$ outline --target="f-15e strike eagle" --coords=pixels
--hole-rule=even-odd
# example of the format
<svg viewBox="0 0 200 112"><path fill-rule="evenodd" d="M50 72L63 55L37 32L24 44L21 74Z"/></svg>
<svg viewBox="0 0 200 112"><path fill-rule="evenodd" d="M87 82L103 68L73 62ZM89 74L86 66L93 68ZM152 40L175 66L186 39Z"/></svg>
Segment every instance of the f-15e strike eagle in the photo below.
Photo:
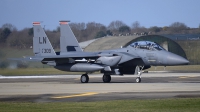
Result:
<svg viewBox="0 0 200 112"><path fill-rule="evenodd" d="M40 22L33 22L33 29L34 33L33 42L33 53L36 55L29 57L25 60L34 61L39 61L45 64L50 65L59 70L65 71L78 72L86 72L81 76L80 81L83 83L88 83L89 79L88 74L96 71L100 71L104 74L103 77L103 82L108 83L111 81L111 75L135 74L139 75L136 79L137 83L141 82L141 78L142 70L148 69L152 66L169 66L189 64L188 60L182 57L167 51L162 47L155 42L145 41L141 41L135 42L124 48L117 49L111 50L107 50L96 52L84 52L79 45L77 40L72 31L68 23L70 21L60 21L60 34L61 32L60 41L60 52L55 52L48 38L40 24Z"/></svg>

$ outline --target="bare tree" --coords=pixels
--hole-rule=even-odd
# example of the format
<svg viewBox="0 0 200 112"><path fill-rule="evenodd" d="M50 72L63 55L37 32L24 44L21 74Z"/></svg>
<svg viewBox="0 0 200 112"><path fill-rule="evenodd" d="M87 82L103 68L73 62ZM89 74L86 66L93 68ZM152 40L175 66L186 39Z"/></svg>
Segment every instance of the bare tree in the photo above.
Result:
<svg viewBox="0 0 200 112"><path fill-rule="evenodd" d="M75 36L80 43L81 40L82 31L86 30L85 29L85 23L71 23L69 24ZM83 26L84 26L84 27L83 28Z"/></svg>
<svg viewBox="0 0 200 112"><path fill-rule="evenodd" d="M2 25L2 29L8 28L10 31L14 31L18 29L13 25L9 23L5 23L7 24Z"/></svg>
<svg viewBox="0 0 200 112"><path fill-rule="evenodd" d="M71 28L71 29L76 30L74 29L79 30L85 30L86 28L86 24L82 22L83 23L71 23L69 24Z"/></svg>
<svg viewBox="0 0 200 112"><path fill-rule="evenodd" d="M47 36L49 39L54 49L58 49L60 46L60 32L59 32L45 31L47 35Z"/></svg>
<svg viewBox="0 0 200 112"><path fill-rule="evenodd" d="M136 29L140 28L140 23L137 21L135 21L132 25L132 29Z"/></svg>
<svg viewBox="0 0 200 112"><path fill-rule="evenodd" d="M151 32L152 32L156 33L161 31L163 29L161 27L153 26L154 27L150 27L149 30Z"/></svg>
<svg viewBox="0 0 200 112"><path fill-rule="evenodd" d="M137 21L135 21L132 25L132 31L130 31L134 34L135 33L140 33L145 31L143 30L147 28L144 27L141 27L139 22Z"/></svg>
<svg viewBox="0 0 200 112"><path fill-rule="evenodd" d="M172 23L169 27L169 29L171 32L178 33L179 33L184 30L187 30L188 28L184 23L176 22Z"/></svg>
<svg viewBox="0 0 200 112"><path fill-rule="evenodd" d="M90 22L86 24L84 23L71 23L69 24L74 34L79 42L89 40L94 39L99 31L107 32L106 31L106 27L102 24L93 22Z"/></svg>
<svg viewBox="0 0 200 112"><path fill-rule="evenodd" d="M86 36L87 40L94 39L99 31L101 31L105 32L106 31L106 27L102 24L93 22L90 22L86 24L86 31L88 36L87 38Z"/></svg>
<svg viewBox="0 0 200 112"><path fill-rule="evenodd" d="M130 33L130 27L126 26L122 26L119 28L119 32L122 33Z"/></svg>
<svg viewBox="0 0 200 112"><path fill-rule="evenodd" d="M5 43L9 35L12 33L10 29L8 28L4 28L0 33L0 43Z"/></svg>
<svg viewBox="0 0 200 112"><path fill-rule="evenodd" d="M31 45L32 47L32 37L33 36L29 35L28 31L29 33L29 29L27 28L24 29L20 31L13 31L8 37L7 41L7 45L11 47L24 48L30 48Z"/></svg>
<svg viewBox="0 0 200 112"><path fill-rule="evenodd" d="M120 30L118 29L122 26L126 26L126 24L121 21L117 20L115 21L113 21L109 24L108 29L111 30Z"/></svg>

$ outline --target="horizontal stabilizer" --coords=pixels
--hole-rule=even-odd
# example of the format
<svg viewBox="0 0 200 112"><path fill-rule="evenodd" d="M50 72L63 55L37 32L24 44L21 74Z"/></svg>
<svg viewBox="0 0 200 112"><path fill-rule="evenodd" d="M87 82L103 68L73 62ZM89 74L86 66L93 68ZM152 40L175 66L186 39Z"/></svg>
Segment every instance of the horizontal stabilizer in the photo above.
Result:
<svg viewBox="0 0 200 112"><path fill-rule="evenodd" d="M45 58L34 58L30 57L26 57L24 58L8 58L9 60L20 61L31 61L36 62L34 61L40 62Z"/></svg>

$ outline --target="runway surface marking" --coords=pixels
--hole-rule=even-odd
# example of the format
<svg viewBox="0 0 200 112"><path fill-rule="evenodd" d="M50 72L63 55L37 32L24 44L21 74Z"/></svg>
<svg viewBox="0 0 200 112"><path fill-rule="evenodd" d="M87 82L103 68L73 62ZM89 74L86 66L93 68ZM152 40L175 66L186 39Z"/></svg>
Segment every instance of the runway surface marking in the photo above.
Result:
<svg viewBox="0 0 200 112"><path fill-rule="evenodd" d="M34 78L34 79L41 78L75 78L75 80L80 80L81 75L73 75L67 74L69 75L45 75L29 76L6 76L0 75L0 79L27 79L31 78L29 79ZM193 74L189 73L143 73L146 74L142 76L145 77L173 77L186 78L199 77L200 75L199 73L191 73ZM90 79L91 78L96 78L101 77L104 75L102 74L89 74ZM124 75L123 77L125 78L126 77L136 77L136 75ZM114 77L120 77L122 76L113 75L111 76Z"/></svg>
<svg viewBox="0 0 200 112"><path fill-rule="evenodd" d="M62 96L50 97L53 98L57 99L70 98L77 97L86 96L90 96L95 95L100 93L92 92L87 92L89 93L78 94L66 96Z"/></svg>
<svg viewBox="0 0 200 112"><path fill-rule="evenodd" d="M73 79L76 80L80 80L80 78L75 78L77 79Z"/></svg>
<svg viewBox="0 0 200 112"><path fill-rule="evenodd" d="M48 76L4 76L0 75L0 79L19 79L32 78L37 78L35 79L40 78L62 78L64 75L63 76L59 75L58 76L54 75L50 76L46 75Z"/></svg>
<svg viewBox="0 0 200 112"><path fill-rule="evenodd" d="M182 77L178 77L181 78L193 78L198 76L180 76Z"/></svg>

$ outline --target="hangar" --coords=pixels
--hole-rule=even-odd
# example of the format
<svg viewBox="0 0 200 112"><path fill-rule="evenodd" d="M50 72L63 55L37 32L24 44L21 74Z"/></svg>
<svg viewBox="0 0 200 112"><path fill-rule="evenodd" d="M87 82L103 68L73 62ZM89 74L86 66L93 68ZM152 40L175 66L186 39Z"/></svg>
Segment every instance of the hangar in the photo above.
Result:
<svg viewBox="0 0 200 112"><path fill-rule="evenodd" d="M80 45L84 50L85 51L89 52L105 50L113 49L117 49L123 47L125 47L136 41L143 41L143 40L156 42L157 43L164 47L167 50L171 52L181 56L187 59L185 51L183 50L179 44L172 40L166 37L159 35L149 35L139 36L135 35L133 36L108 36L93 40L93 41L84 42L80 43Z"/></svg>

